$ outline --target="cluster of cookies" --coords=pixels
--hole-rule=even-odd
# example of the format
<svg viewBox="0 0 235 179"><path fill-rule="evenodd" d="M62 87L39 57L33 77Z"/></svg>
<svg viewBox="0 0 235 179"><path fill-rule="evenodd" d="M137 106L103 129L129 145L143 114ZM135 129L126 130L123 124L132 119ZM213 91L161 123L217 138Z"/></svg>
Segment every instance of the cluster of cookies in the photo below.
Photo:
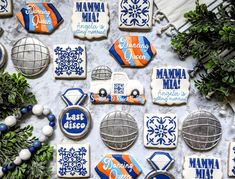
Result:
<svg viewBox="0 0 235 179"><path fill-rule="evenodd" d="M139 105L144 105L146 100L144 87L140 81L129 79L126 73L120 72L113 72L108 66L99 66L92 71L89 95L79 88L68 88L61 96L67 106L60 114L59 121L61 131L69 138L79 140L85 137L90 132L92 120L90 112L80 105L88 95L91 103L98 104L116 103ZM151 87L152 91L152 102L161 105L177 105L187 103L190 86L190 78L187 69L179 66L169 66L167 67L155 67L152 71ZM109 8L106 0L75 0L72 18L72 28L75 37L87 39L107 38L109 29ZM184 121L182 129L182 136L187 145L195 150L207 151L215 147L221 138L222 128L218 119L210 113L203 111L199 111L189 115ZM125 112L115 111L106 115L100 126L100 136L106 146L115 151L123 151L129 149L135 142L138 136L138 127L134 117ZM11 55L15 67L27 77L33 77L45 71L50 61L50 53L48 47L36 39L27 37L17 41L12 48ZM173 149L177 147L178 139L178 117L173 114L152 114L146 113L144 117L144 146L148 148L161 149ZM156 50L149 40L143 36L128 36L118 38L109 49L110 53L122 67L139 68L145 67L156 54ZM53 54L54 75L56 79L87 79L87 68L86 49L84 45L66 44L54 45ZM19 11L16 15L20 23L28 32L39 33L51 33L63 22L63 18L53 3L29 3ZM72 177L77 178L90 176L90 149L89 144L60 144L57 148L57 172L59 177ZM151 29L153 20L153 0L119 0L119 28L124 29ZM117 178L133 179L138 177L142 171L141 167L132 156L125 154L108 154L96 165L95 170L102 179ZM220 158L209 156L201 156L193 155L185 157L183 176L186 179L222 179L222 167ZM174 160L169 152L156 152L147 160L153 169L146 177L146 179L161 178L174 179L173 175L167 172ZM0 16L12 16L12 0L3 0L1 5ZM235 150L235 143L231 143L229 159L229 176L235 176L234 166ZM6 61L7 55L3 45L0 45L0 68Z"/></svg>

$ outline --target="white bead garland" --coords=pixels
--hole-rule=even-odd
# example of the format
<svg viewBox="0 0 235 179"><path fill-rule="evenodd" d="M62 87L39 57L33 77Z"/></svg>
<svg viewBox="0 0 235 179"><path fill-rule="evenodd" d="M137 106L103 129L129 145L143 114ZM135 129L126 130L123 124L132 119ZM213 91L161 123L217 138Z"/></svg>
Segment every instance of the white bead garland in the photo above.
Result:
<svg viewBox="0 0 235 179"><path fill-rule="evenodd" d="M0 167L0 178L3 177L4 174L2 170L2 167Z"/></svg>
<svg viewBox="0 0 235 179"><path fill-rule="evenodd" d="M32 113L37 116L41 116L43 113L43 109L45 108L41 105L37 104L38 105L34 105L32 109Z"/></svg>
<svg viewBox="0 0 235 179"><path fill-rule="evenodd" d="M13 161L15 165L20 165L22 162L21 158L18 156L17 156L14 161Z"/></svg>
<svg viewBox="0 0 235 179"><path fill-rule="evenodd" d="M43 143L44 142L48 139L45 135L41 135L43 136L40 136L39 141Z"/></svg>
<svg viewBox="0 0 235 179"><path fill-rule="evenodd" d="M24 149L20 151L19 155L20 159L24 161L29 160L31 156L31 153L28 149Z"/></svg>
<svg viewBox="0 0 235 179"><path fill-rule="evenodd" d="M44 108L43 111L43 115L47 116L48 115L52 112L51 111L49 108Z"/></svg>
<svg viewBox="0 0 235 179"><path fill-rule="evenodd" d="M16 117L14 116L9 116L5 118L5 121L4 121L7 126L12 127L15 125L16 125L17 121Z"/></svg>
<svg viewBox="0 0 235 179"><path fill-rule="evenodd" d="M53 128L51 126L47 125L43 127L42 132L45 136L50 137L53 133Z"/></svg>

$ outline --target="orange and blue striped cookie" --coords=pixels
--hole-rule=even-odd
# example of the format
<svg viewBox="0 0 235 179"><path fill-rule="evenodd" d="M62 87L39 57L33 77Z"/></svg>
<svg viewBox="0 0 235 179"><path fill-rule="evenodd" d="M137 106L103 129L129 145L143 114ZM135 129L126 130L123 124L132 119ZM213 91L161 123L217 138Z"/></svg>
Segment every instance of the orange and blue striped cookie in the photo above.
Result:
<svg viewBox="0 0 235 179"><path fill-rule="evenodd" d="M119 64L124 67L145 67L156 54L156 50L146 37L142 36L127 36L125 37L121 37L117 40L116 40L112 46L109 51Z"/></svg>
<svg viewBox="0 0 235 179"><path fill-rule="evenodd" d="M57 9L56 9L52 3L45 3L47 2L41 3L35 3L31 2L33 3L27 3L27 6L23 7L20 12L19 11L16 15L18 19L21 24L27 31L37 33L52 33L60 24L63 20L62 16L60 14Z"/></svg>
<svg viewBox="0 0 235 179"><path fill-rule="evenodd" d="M142 170L138 163L135 160L132 156L125 154L107 154L98 164L95 169L98 175L99 175L101 179L115 179L122 178L131 179L135 179L141 174Z"/></svg>

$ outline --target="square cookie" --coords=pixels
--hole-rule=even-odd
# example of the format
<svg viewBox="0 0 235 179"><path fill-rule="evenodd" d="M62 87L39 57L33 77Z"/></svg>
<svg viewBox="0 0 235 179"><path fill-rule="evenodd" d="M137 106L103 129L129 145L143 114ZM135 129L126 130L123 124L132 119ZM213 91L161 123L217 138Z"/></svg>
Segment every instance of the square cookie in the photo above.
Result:
<svg viewBox="0 0 235 179"><path fill-rule="evenodd" d="M65 79L63 78L81 79L85 79L86 77L87 72L86 55L86 50L84 45L75 45L61 44L63 45L58 45L54 46L54 61L53 59L54 67L54 72L55 78L59 79L60 78Z"/></svg>
<svg viewBox="0 0 235 179"><path fill-rule="evenodd" d="M144 121L144 146L150 148L170 148L175 148L177 147L178 135L178 121L176 115L170 114L145 114Z"/></svg>
<svg viewBox="0 0 235 179"><path fill-rule="evenodd" d="M233 177L235 176L235 142L231 142L229 146L229 150L228 163L228 176Z"/></svg>
<svg viewBox="0 0 235 179"><path fill-rule="evenodd" d="M124 29L151 29L152 27L153 7L153 0L119 0L119 28Z"/></svg>
<svg viewBox="0 0 235 179"><path fill-rule="evenodd" d="M58 145L57 146L57 173L58 177L72 178L89 177L90 175L90 151L89 144L60 144Z"/></svg>
<svg viewBox="0 0 235 179"><path fill-rule="evenodd" d="M0 1L0 17L5 17L12 16L13 14L13 7L12 0L4 0Z"/></svg>

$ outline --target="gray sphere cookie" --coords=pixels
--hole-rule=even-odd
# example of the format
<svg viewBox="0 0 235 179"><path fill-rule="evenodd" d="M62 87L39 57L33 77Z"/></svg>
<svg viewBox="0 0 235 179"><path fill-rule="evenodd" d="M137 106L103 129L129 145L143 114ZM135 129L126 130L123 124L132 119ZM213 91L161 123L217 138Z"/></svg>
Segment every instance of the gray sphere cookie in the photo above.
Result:
<svg viewBox="0 0 235 179"><path fill-rule="evenodd" d="M12 54L12 60L15 67L18 71L22 72L23 75L27 77L33 77L40 74L41 73L46 69L49 63L50 59L49 49L40 41L36 39L28 37L26 37L17 41L13 46L11 56Z"/></svg>
<svg viewBox="0 0 235 179"><path fill-rule="evenodd" d="M0 68L2 68L5 64L7 60L7 54L4 46L2 46L4 45L0 43Z"/></svg>
<svg viewBox="0 0 235 179"><path fill-rule="evenodd" d="M136 122L134 118L129 114L125 112L117 111L108 114L103 120L100 126L100 134L103 141L106 146L112 149L117 151L121 151L125 150L129 148L133 145L136 140L138 136L138 127Z"/></svg>
<svg viewBox="0 0 235 179"><path fill-rule="evenodd" d="M182 132L183 138L187 145L191 148L195 150L202 151L207 151L215 147L218 143L221 138L222 134L222 129L221 124L217 118L212 114L208 112L204 111L198 111L191 114L184 120L182 128Z"/></svg>

